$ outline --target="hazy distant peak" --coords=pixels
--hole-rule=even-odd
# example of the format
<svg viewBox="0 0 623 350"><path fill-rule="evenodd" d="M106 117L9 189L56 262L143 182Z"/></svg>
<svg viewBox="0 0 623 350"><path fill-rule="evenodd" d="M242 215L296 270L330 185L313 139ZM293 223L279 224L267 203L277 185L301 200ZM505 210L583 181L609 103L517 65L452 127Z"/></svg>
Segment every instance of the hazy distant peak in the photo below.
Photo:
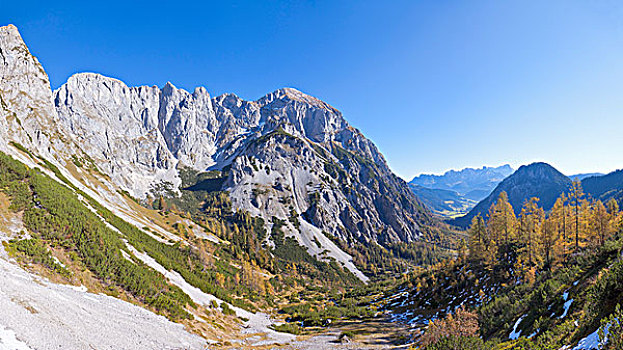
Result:
<svg viewBox="0 0 623 350"><path fill-rule="evenodd" d="M595 173L581 173L567 176L573 181L581 181L587 178L601 176L605 175L605 174L597 172L593 172Z"/></svg>
<svg viewBox="0 0 623 350"><path fill-rule="evenodd" d="M447 170L443 175L423 174L415 177L410 183L427 188L434 189L452 190L470 199L478 201L484 198L494 189L497 184L513 172L512 167L508 164L495 167L484 166L481 168L466 168L459 170Z"/></svg>

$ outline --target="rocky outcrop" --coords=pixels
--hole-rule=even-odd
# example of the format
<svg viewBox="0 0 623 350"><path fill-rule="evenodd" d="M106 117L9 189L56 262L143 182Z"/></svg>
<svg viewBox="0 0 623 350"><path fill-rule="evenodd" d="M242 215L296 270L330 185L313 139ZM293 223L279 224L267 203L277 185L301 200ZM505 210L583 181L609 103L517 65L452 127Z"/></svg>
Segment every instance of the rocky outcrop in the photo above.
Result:
<svg viewBox="0 0 623 350"><path fill-rule="evenodd" d="M52 94L48 77L39 62L28 50L15 26L10 25L0 28L0 149L7 150L8 142L12 141L37 150L42 153L54 153L51 143L60 135L56 127L56 114L52 100Z"/></svg>

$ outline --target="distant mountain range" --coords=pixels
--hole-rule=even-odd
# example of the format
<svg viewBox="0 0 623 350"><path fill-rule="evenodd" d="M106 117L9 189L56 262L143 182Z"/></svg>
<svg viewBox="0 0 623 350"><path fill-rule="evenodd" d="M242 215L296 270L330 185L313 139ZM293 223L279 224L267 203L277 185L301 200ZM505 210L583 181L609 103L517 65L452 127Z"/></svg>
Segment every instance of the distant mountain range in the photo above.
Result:
<svg viewBox="0 0 623 350"><path fill-rule="evenodd" d="M606 175L601 175L597 173L566 176L547 163L538 162L522 166L514 173L499 183L491 193L464 216L453 219L451 223L457 226L466 227L470 225L472 218L479 214L485 218L489 209L495 202L503 190L508 194L510 204L514 207L515 214L519 214L524 203L531 197L539 197L539 205L546 210L551 209L557 198L571 187L572 179L581 180L582 186L585 193L592 198L604 201L614 198L620 203L623 199L623 170L619 170Z"/></svg>
<svg viewBox="0 0 623 350"><path fill-rule="evenodd" d="M411 180L410 184L418 185L426 188L450 190L454 191L466 198L478 201L484 199L495 187L500 182L514 171L510 165L506 164L498 167L492 167L484 166L481 168L466 168L458 171L454 170L450 170L441 175L424 174L417 176Z"/></svg>
<svg viewBox="0 0 623 350"><path fill-rule="evenodd" d="M442 175L423 174L415 177L409 184L411 189L420 199L425 204L433 211L439 215L452 218L466 214L472 208L481 200L488 196L499 182L514 172L510 165L506 164L498 167L466 168L458 171L452 170L448 171Z"/></svg>
<svg viewBox="0 0 623 350"><path fill-rule="evenodd" d="M596 172L594 173L584 173L571 175L567 176L573 181L581 181L585 179L586 178L596 176L602 176L605 174Z"/></svg>
<svg viewBox="0 0 623 350"><path fill-rule="evenodd" d="M603 203L613 197L620 205L623 204L623 170L617 170L606 175L588 177L582 180L582 184L584 191L592 196L593 198L602 200Z"/></svg>

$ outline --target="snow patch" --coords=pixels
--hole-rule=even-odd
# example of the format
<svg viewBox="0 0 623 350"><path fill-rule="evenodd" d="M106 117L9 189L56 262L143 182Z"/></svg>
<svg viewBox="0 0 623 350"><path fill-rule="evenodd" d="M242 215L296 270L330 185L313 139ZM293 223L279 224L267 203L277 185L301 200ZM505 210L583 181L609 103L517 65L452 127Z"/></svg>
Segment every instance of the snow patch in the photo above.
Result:
<svg viewBox="0 0 623 350"><path fill-rule="evenodd" d="M562 318L561 319L567 316L569 309L571 305L574 300L575 299L571 299L567 301L566 301L564 305L564 311L562 315L558 318Z"/></svg>
<svg viewBox="0 0 623 350"><path fill-rule="evenodd" d="M509 335L509 339L514 340L518 339L519 338L521 334L521 330L517 331L517 329L519 325L525 316L525 315L519 318L514 325L512 332Z"/></svg>
<svg viewBox="0 0 623 350"><path fill-rule="evenodd" d="M7 329L0 325L0 349L11 350L32 350L27 344L23 342L18 339L13 331L9 329Z"/></svg>
<svg viewBox="0 0 623 350"><path fill-rule="evenodd" d="M88 349L92 348L103 349L205 349L206 344L203 339L184 330L184 326L173 322L133 304L109 296L87 293L84 286L78 287L56 284L29 273L10 261L0 245L0 334L0 349L20 350L41 349Z"/></svg>
<svg viewBox="0 0 623 350"><path fill-rule="evenodd" d="M584 338L579 341L576 347L571 350L586 350L599 349L601 345L605 343L607 339L608 333L609 325L607 325L604 333L605 339L601 340L598 333L599 329L598 329Z"/></svg>

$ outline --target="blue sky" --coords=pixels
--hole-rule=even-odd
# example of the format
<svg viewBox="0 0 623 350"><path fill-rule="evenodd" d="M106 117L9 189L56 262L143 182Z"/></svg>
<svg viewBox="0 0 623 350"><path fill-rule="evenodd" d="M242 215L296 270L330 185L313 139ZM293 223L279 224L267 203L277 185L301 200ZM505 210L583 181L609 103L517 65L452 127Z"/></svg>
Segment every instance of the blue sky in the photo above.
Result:
<svg viewBox="0 0 623 350"><path fill-rule="evenodd" d="M324 100L341 110L349 121L377 144L394 171L407 180L422 172L440 173L447 169L509 163L516 166L534 161L546 161L566 173L609 171L623 167L623 7L616 1L257 1L79 2L2 2L0 24L16 24L32 52L41 60L55 89L75 72L92 71L118 78L131 85L163 85L167 80L188 90L203 85L214 95L232 91L245 99L256 99L280 87L294 87Z"/></svg>

